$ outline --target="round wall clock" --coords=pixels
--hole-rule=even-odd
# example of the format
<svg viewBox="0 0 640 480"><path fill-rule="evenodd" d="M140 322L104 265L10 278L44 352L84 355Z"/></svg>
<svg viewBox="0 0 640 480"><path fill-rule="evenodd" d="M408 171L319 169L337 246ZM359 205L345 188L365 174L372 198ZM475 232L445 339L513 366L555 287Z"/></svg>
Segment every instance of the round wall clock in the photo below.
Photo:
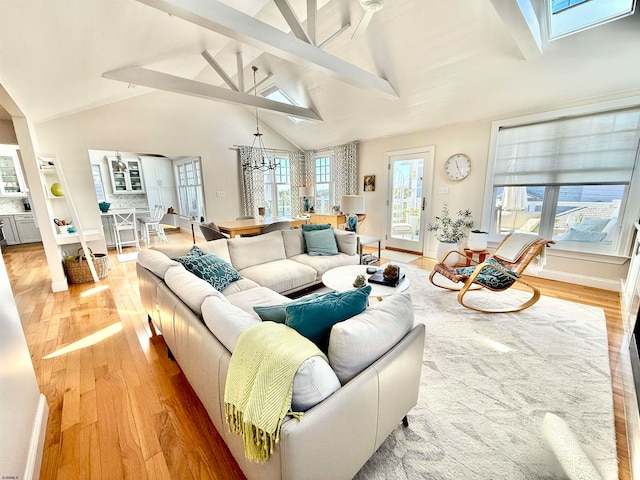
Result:
<svg viewBox="0 0 640 480"><path fill-rule="evenodd" d="M444 167L445 175L451 180L461 180L465 178L469 175L471 168L471 160L467 155L460 153L450 156L446 161Z"/></svg>

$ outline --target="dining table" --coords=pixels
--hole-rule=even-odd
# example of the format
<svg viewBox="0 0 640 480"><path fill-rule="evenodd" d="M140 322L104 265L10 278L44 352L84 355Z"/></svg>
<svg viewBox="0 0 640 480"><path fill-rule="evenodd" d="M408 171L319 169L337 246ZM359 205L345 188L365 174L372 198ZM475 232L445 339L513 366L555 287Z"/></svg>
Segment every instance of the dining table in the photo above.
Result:
<svg viewBox="0 0 640 480"><path fill-rule="evenodd" d="M309 222L309 218L299 217L283 217L257 217L252 219L230 220L215 222L219 230L232 238L240 235L249 234L259 234L265 226L269 225L276 222L287 221L291 222L291 228L297 228Z"/></svg>

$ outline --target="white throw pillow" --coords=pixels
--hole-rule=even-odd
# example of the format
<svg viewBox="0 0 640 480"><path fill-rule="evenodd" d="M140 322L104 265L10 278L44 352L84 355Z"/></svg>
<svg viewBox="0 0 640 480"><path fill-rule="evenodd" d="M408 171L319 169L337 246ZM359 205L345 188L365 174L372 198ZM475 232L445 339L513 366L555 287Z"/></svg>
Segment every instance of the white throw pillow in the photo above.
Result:
<svg viewBox="0 0 640 480"><path fill-rule="evenodd" d="M334 230L334 234L336 239L337 246L339 251L348 255L356 255L357 251L357 237L354 232L350 232L338 230Z"/></svg>
<svg viewBox="0 0 640 480"><path fill-rule="evenodd" d="M583 450L581 445L568 425L563 419L547 411L543 420L542 431L545 440L551 448L566 474L572 480L602 480L602 476Z"/></svg>
<svg viewBox="0 0 640 480"><path fill-rule="evenodd" d="M413 328L414 318L413 308L409 294L396 294L366 309L361 313L345 321L335 324L332 328L329 341L328 358L331 366L343 385L352 379L387 352L403 338Z"/></svg>

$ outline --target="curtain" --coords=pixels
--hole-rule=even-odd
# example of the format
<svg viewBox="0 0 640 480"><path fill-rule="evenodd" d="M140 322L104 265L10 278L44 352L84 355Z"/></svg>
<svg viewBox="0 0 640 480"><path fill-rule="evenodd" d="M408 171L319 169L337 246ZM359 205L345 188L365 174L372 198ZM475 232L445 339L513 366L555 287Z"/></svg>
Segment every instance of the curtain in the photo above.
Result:
<svg viewBox="0 0 640 480"><path fill-rule="evenodd" d="M258 216L258 206L263 206L265 197L264 182L264 173L256 170L243 170L242 165L246 163L253 163L258 161L262 161L259 150L248 146L240 146L239 151L242 185L243 215Z"/></svg>
<svg viewBox="0 0 640 480"><path fill-rule="evenodd" d="M348 195L357 194L358 190L357 165L357 142L351 142L351 143L339 146L333 148L335 156L334 159L335 164L334 175L334 205L340 205L342 195Z"/></svg>
<svg viewBox="0 0 640 480"><path fill-rule="evenodd" d="M304 152L294 151L296 152L289 152L291 188L291 204L292 214L304 211L303 200L299 193L300 187L312 185L313 182L308 181L308 177L307 172Z"/></svg>

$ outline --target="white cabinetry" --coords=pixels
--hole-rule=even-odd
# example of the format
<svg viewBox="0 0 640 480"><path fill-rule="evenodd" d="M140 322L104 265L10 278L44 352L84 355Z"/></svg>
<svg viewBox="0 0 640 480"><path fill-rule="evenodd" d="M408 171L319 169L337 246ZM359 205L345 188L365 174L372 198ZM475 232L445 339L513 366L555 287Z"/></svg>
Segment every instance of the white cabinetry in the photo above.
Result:
<svg viewBox="0 0 640 480"><path fill-rule="evenodd" d="M26 196L27 189L22 173L17 155L15 151L4 152L0 152L0 196L18 196L22 197Z"/></svg>
<svg viewBox="0 0 640 480"><path fill-rule="evenodd" d="M3 223L3 229L4 235L8 245L14 245L20 243L16 232L16 228L14 219L13 215L2 215L0 218L0 222Z"/></svg>
<svg viewBox="0 0 640 480"><path fill-rule="evenodd" d="M139 160L125 157L120 161L115 157L107 157L107 163L109 167L110 175L114 194L137 194L144 193L144 183L141 165ZM119 167L119 164L124 164L126 168Z"/></svg>
<svg viewBox="0 0 640 480"><path fill-rule="evenodd" d="M40 242L42 240L41 235L33 214L26 213L24 214L15 214L14 219L17 233L20 243Z"/></svg>
<svg viewBox="0 0 640 480"><path fill-rule="evenodd" d="M176 210L178 206L173 171L173 165L170 159L163 157L149 157L141 156L142 168L144 175L144 181L147 197L147 201L150 206L161 205L166 209L173 206Z"/></svg>

